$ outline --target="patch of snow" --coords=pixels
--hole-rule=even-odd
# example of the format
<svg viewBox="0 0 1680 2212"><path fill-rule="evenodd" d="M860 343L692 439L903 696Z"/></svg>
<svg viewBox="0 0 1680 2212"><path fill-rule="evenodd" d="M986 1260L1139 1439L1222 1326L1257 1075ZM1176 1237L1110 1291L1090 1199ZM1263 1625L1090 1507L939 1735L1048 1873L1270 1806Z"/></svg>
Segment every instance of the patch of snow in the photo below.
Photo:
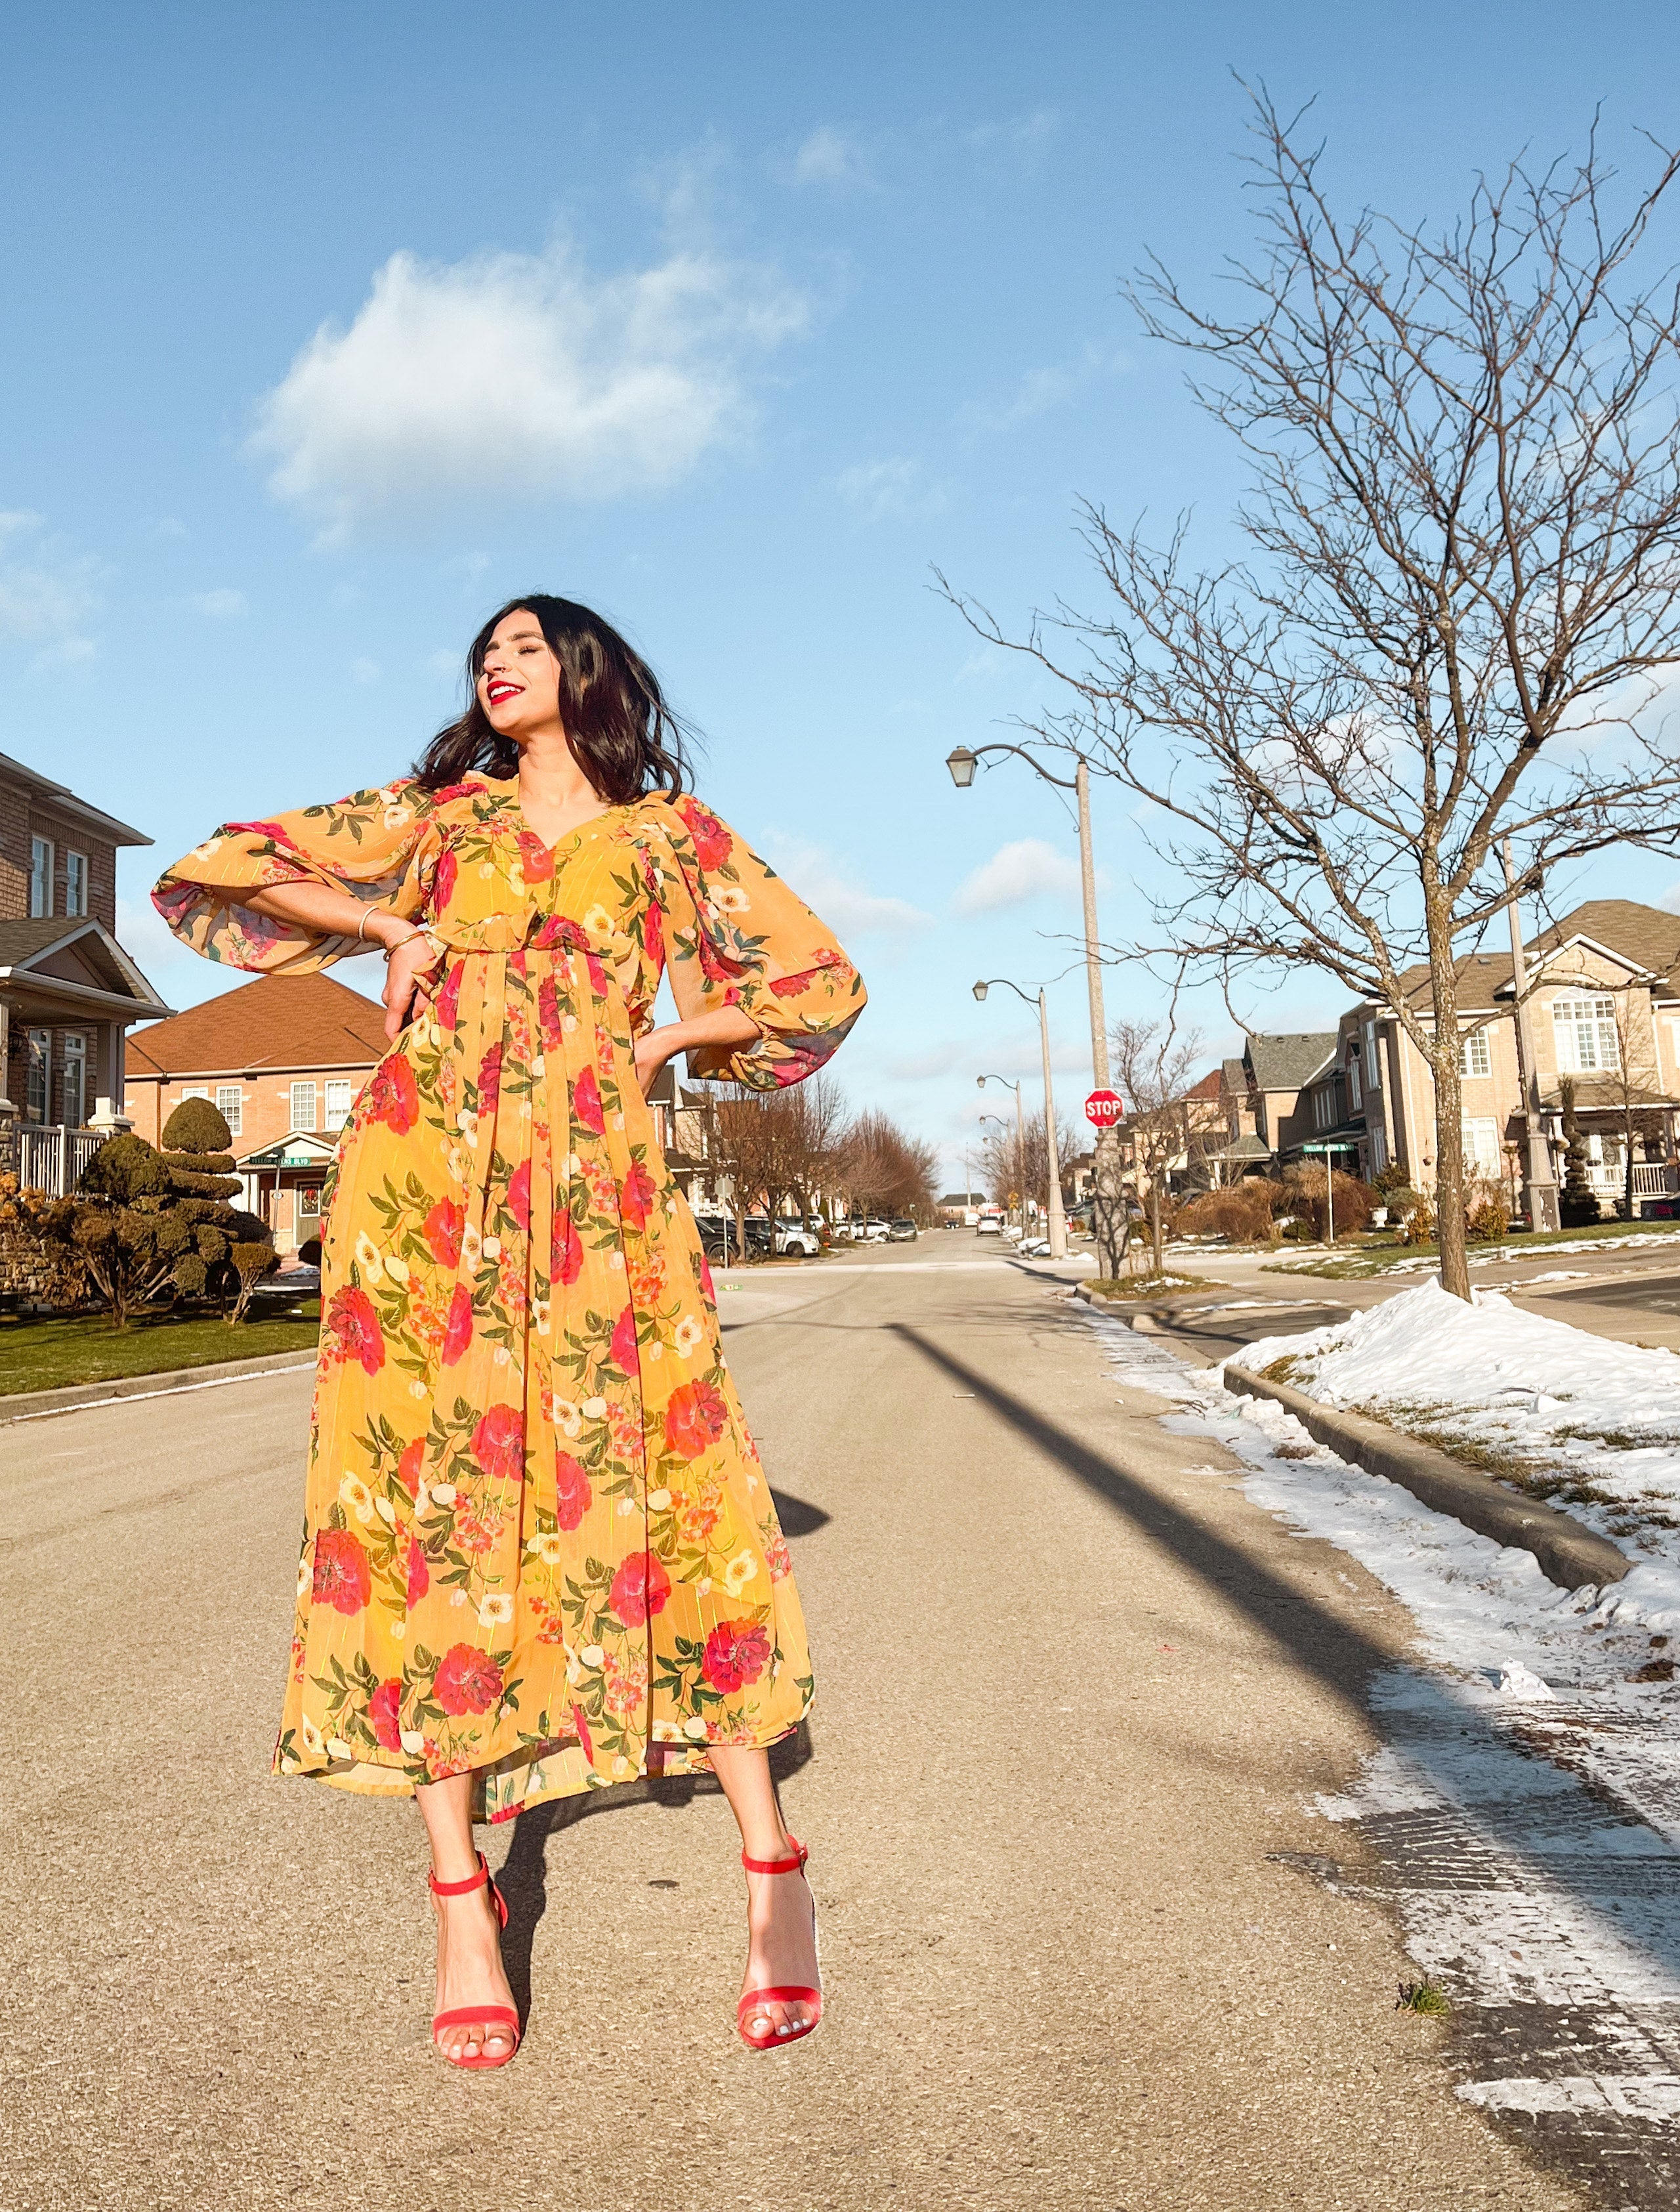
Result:
<svg viewBox="0 0 1680 2212"><path fill-rule="evenodd" d="M1502 1697L1531 1701L1556 1701L1556 1693L1547 1683L1518 1660L1501 1669L1496 1687Z"/></svg>

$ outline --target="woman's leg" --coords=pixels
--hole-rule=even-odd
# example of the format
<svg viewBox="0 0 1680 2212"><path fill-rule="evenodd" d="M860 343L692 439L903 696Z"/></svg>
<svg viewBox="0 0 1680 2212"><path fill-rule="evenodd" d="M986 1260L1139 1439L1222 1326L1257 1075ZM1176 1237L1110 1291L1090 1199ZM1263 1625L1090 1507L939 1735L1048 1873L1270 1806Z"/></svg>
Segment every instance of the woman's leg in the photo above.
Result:
<svg viewBox="0 0 1680 2212"><path fill-rule="evenodd" d="M749 1875L749 1954L742 1990L789 1985L819 1987L813 1905L804 1874ZM711 1763L737 1821L746 1856L768 1861L790 1856L790 1844L765 1749L712 1748ZM809 2021L814 2008L798 2002L767 2002L748 2014L744 2025L755 2033L786 2034Z"/></svg>
<svg viewBox="0 0 1680 2212"><path fill-rule="evenodd" d="M487 1885L463 1895L432 1898L440 1921L436 2011L480 2005L512 2005L512 1996L502 1966L496 1917ZM415 1790L431 1846L433 1870L440 1882L464 1881L478 1872L470 1817L471 1776L465 1773ZM452 2055L500 2055L512 2045L512 2033L504 2023L484 2026L456 2026L443 2030L437 2039L440 2048Z"/></svg>

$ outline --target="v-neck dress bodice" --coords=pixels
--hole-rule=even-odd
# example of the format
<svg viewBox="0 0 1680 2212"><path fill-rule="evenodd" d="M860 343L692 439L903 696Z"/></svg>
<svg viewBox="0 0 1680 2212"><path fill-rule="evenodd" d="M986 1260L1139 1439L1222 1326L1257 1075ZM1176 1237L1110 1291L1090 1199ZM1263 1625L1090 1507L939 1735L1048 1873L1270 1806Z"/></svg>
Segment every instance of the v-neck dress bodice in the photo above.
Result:
<svg viewBox="0 0 1680 2212"><path fill-rule="evenodd" d="M690 1058L691 1072L772 1091L822 1066L864 1005L863 982L830 934L768 867L696 799L656 795L610 809L549 848L524 821L514 782L474 776L438 793L408 781L261 821L227 824L163 875L153 900L173 931L209 958L267 973L310 970L366 947L254 913L239 894L281 883L323 881L423 924L438 948L434 999L374 1070L342 1133L324 1213L321 1337L294 1638L275 1769L385 1795L467 1769L480 1770L492 1818L550 1796L704 1765L709 1744L767 1744L797 1725L813 1692L804 1624L768 1486L723 1358L709 1274L691 1214L665 1167L633 1054L666 973L682 1015L739 1005L759 1029L755 1040Z"/></svg>

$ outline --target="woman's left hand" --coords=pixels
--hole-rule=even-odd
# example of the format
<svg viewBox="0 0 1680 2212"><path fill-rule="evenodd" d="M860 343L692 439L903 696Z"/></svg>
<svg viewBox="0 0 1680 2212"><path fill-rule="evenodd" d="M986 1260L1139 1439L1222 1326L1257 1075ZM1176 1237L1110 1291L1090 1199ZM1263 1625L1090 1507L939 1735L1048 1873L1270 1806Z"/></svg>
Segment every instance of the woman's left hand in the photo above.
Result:
<svg viewBox="0 0 1680 2212"><path fill-rule="evenodd" d="M635 1040L634 1061L636 1076L643 1097L646 1099L661 1069L682 1046L671 1041L674 1024L649 1030Z"/></svg>

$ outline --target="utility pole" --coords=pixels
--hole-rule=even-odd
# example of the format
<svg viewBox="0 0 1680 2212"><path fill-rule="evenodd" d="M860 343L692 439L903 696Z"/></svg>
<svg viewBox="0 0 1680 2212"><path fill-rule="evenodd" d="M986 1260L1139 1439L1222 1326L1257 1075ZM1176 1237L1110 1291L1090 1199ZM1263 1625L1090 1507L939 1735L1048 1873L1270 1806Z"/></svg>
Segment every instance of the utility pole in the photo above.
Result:
<svg viewBox="0 0 1680 2212"><path fill-rule="evenodd" d="M1080 848L1085 950L1095 1089L1110 1088L1108 1040L1106 1028L1087 765L1081 757L1071 786L1076 794ZM1119 1128L1099 1127L1094 1140L1093 1219L1100 1278L1112 1279L1118 1275L1125 1245L1126 1227L1122 1188ZM959 745L946 760L957 789L970 788L983 755L1009 753L1025 761L1042 780L1065 791L1069 781L1051 774L1024 748L996 742L974 749ZM1052 1240L1055 1244L1061 1211L1058 1182L1054 1191Z"/></svg>
<svg viewBox="0 0 1680 2212"><path fill-rule="evenodd" d="M1535 1232L1558 1229L1561 1219L1558 1193L1548 1142L1544 1133L1526 996L1526 968L1510 839L1501 841L1501 852L1508 896L1507 909L1512 951L1516 1052L1526 1130L1526 1172L1524 1188L1531 1226Z"/></svg>

